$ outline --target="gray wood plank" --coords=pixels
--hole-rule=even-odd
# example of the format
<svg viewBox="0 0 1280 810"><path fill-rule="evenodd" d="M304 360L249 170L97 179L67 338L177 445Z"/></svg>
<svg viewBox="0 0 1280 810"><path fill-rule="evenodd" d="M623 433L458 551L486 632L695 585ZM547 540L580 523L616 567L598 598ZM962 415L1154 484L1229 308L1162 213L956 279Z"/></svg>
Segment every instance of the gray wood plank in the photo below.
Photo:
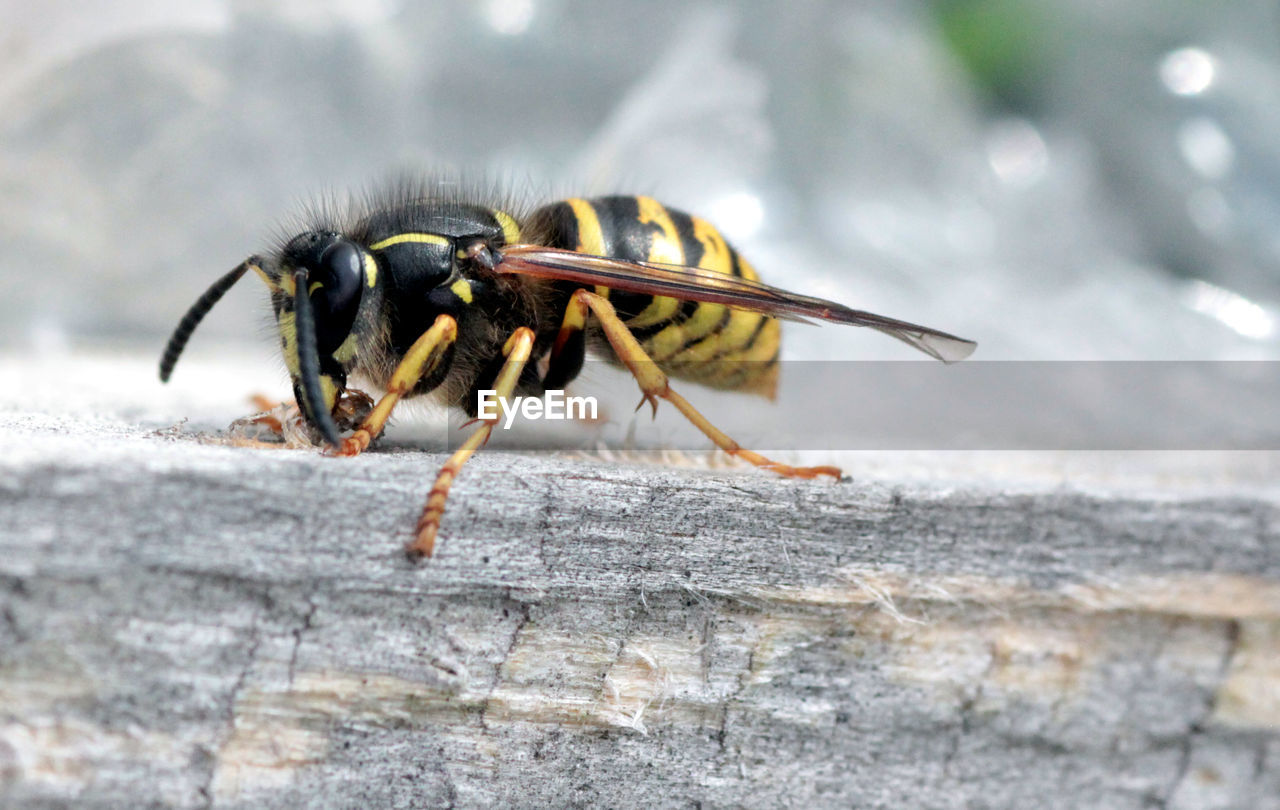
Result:
<svg viewBox="0 0 1280 810"><path fill-rule="evenodd" d="M125 408L114 414L26 409L11 397L0 415L0 803L10 806L322 807L475 805L997 807L1280 807L1280 517L1270 457L1068 457L1096 476L1054 484L1063 457L944 458L936 479L886 455L860 456L858 479L838 483L782 481L751 470L712 470L626 464L555 453L483 451L458 480L435 559L414 565L401 554L442 454L396 443L353 460L206 445L191 428L165 432Z"/></svg>

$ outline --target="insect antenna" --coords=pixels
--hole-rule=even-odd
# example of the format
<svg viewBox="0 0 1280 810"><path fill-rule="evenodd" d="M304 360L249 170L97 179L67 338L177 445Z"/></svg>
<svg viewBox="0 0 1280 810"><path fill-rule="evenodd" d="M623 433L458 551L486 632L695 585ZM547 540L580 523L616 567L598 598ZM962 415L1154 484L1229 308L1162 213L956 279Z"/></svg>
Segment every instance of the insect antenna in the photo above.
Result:
<svg viewBox="0 0 1280 810"><path fill-rule="evenodd" d="M238 280L244 275L251 265L255 264L260 260L255 256L246 260L213 283L187 311L170 337L160 362L159 375L162 382L168 382L177 361L194 330L209 311Z"/></svg>
<svg viewBox="0 0 1280 810"><path fill-rule="evenodd" d="M316 326L308 289L308 273L305 267L294 270L295 296L295 316L296 342L302 388L302 404L313 424L317 426L326 441L333 446L339 445L339 432L325 403L320 382L319 358L316 339Z"/></svg>

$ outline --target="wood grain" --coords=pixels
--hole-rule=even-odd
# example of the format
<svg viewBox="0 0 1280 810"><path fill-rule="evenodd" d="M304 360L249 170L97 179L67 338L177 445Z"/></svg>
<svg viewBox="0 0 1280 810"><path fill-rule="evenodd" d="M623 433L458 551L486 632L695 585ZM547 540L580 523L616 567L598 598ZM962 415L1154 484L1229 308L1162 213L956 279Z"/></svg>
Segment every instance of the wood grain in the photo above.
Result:
<svg viewBox="0 0 1280 810"><path fill-rule="evenodd" d="M1009 474L1059 462L1024 456L932 477L907 474L875 455L858 462L876 473L841 483L782 481L751 470L699 470L617 463L546 453L481 452L457 482L435 559L412 565L401 553L442 453L395 445L346 461L302 451L258 451L201 444L199 430L159 431L145 419L27 410L9 401L0 421L0 671L0 803L6 806L343 807L357 806L1280 807L1280 507L1266 475L1238 486L1217 456L1179 467L1183 477L1168 486L1122 486L1128 464L1135 480L1172 480L1155 459L1073 458L1071 465L1107 469L1084 485Z"/></svg>

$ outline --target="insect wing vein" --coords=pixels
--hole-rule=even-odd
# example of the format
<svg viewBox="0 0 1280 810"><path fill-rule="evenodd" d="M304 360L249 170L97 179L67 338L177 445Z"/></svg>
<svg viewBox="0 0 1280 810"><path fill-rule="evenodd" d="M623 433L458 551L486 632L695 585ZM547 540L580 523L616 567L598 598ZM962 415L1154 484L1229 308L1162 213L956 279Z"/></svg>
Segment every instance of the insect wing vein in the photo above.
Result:
<svg viewBox="0 0 1280 810"><path fill-rule="evenodd" d="M876 329L944 362L955 362L971 354L977 343L950 334L919 325L849 308L835 302L797 294L761 283L696 267L632 261L534 245L513 245L504 249L496 272L567 281L587 285L602 285L622 291L667 296L687 300L722 304L792 321L807 322L812 318Z"/></svg>

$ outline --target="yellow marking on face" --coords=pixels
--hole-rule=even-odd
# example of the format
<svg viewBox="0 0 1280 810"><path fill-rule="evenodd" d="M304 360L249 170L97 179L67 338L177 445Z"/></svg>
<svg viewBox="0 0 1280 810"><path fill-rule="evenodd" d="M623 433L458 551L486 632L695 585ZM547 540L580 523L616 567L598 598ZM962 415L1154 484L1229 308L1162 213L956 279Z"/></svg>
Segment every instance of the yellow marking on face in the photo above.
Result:
<svg viewBox="0 0 1280 810"><path fill-rule="evenodd" d="M521 236L520 228L513 218L507 213L497 209L490 209L492 214L502 227L504 238L506 244L518 244Z"/></svg>
<svg viewBox="0 0 1280 810"><path fill-rule="evenodd" d="M450 286L450 291L454 294L466 304L471 304L473 300L473 296L471 286L469 281L465 279L460 279Z"/></svg>
<svg viewBox="0 0 1280 810"><path fill-rule="evenodd" d="M395 245L405 243L425 243L449 246L450 242L448 238L437 234L412 232L395 235L371 244L368 250L375 251L380 251Z"/></svg>
<svg viewBox="0 0 1280 810"><path fill-rule="evenodd" d="M286 273L281 276L278 288L291 298L295 297L296 293L296 286L295 281L291 273Z"/></svg>
<svg viewBox="0 0 1280 810"><path fill-rule="evenodd" d="M366 278L367 287L372 288L376 287L378 268L377 261L368 251L363 251L363 261Z"/></svg>
<svg viewBox="0 0 1280 810"><path fill-rule="evenodd" d="M604 239L599 219L594 209L587 200L579 198L573 198L566 201L571 208L577 221L578 243L576 251L596 255L604 255Z"/></svg>
<svg viewBox="0 0 1280 810"><path fill-rule="evenodd" d="M292 312L281 313L278 322L278 327L284 341L283 354L286 366L292 378L296 381L300 379L300 363L297 342L296 313ZM320 377L321 391L325 407L331 411L339 395L339 387L332 377L322 373ZM340 362L346 363L354 357L358 344L356 337L353 333L344 342L334 354L334 358Z"/></svg>
<svg viewBox="0 0 1280 810"><path fill-rule="evenodd" d="M360 341L353 330L333 354L333 358L344 366L352 361L356 354Z"/></svg>
<svg viewBox="0 0 1280 810"><path fill-rule="evenodd" d="M300 367L297 347L296 332L296 312L284 312L279 315L278 324L279 330L284 342L283 353L286 366L292 376L296 378L300 376Z"/></svg>
<svg viewBox="0 0 1280 810"><path fill-rule="evenodd" d="M324 406L327 411L332 412L334 406L337 400L339 390L333 378L328 375L320 374L320 381L321 390Z"/></svg>
<svg viewBox="0 0 1280 810"><path fill-rule="evenodd" d="M317 289L323 288L323 284L319 281L315 281L310 284L308 288L308 295L314 294Z"/></svg>

